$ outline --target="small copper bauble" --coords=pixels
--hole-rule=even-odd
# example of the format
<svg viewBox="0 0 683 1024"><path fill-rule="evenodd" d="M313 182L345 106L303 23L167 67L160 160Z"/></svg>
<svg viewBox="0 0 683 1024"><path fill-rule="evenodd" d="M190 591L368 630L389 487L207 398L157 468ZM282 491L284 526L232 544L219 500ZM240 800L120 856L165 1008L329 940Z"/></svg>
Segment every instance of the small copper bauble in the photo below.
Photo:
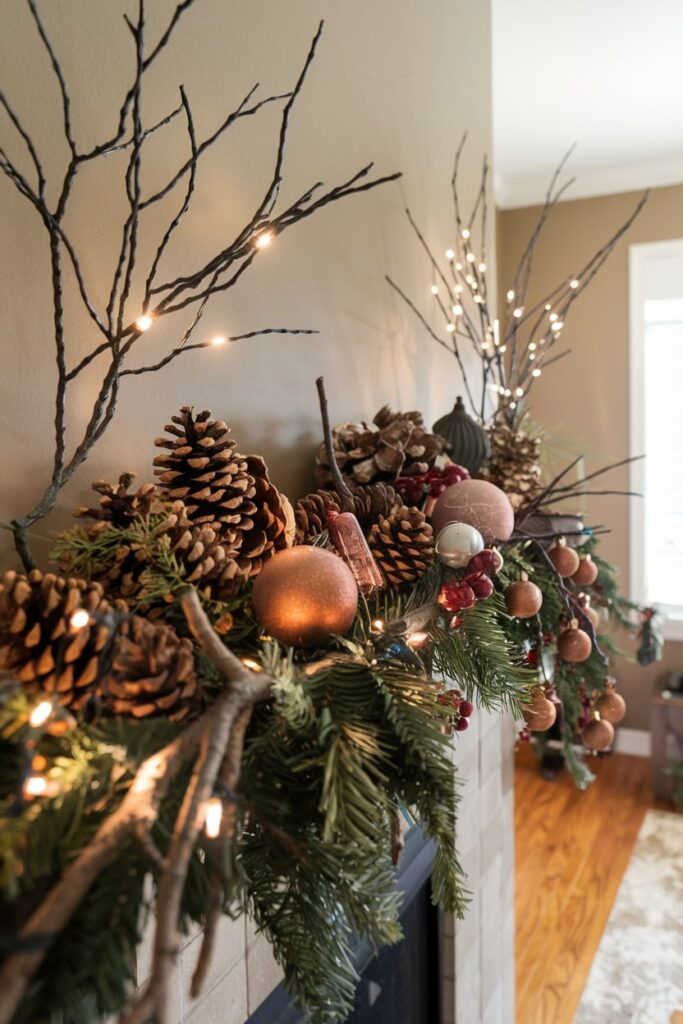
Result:
<svg viewBox="0 0 683 1024"><path fill-rule="evenodd" d="M588 749L599 752L605 750L611 746L614 740L614 729L611 723L605 719L597 718L587 724L582 734L582 739L584 744Z"/></svg>
<svg viewBox="0 0 683 1024"><path fill-rule="evenodd" d="M543 602L543 596L539 586L528 580L521 580L510 584L505 593L505 600L508 613L512 616L523 619L532 617L539 612Z"/></svg>
<svg viewBox="0 0 683 1024"><path fill-rule="evenodd" d="M598 567L589 555L581 559L577 569L572 575L572 581L579 586L591 586L596 580L598 576Z"/></svg>
<svg viewBox="0 0 683 1024"><path fill-rule="evenodd" d="M446 525L438 534L435 544L435 550L438 558L445 565L451 568L462 568L468 565L472 558L484 550L484 543L481 533L474 527L466 523L458 523L454 522Z"/></svg>
<svg viewBox="0 0 683 1024"><path fill-rule="evenodd" d="M451 522L466 523L476 528L487 543L496 540L506 541L511 535L514 528L514 511L505 493L497 487L487 481L472 479L460 481L446 488L438 498L432 514L432 525L437 535Z"/></svg>
<svg viewBox="0 0 683 1024"><path fill-rule="evenodd" d="M522 714L529 730L533 732L540 732L545 731L554 725L557 715L557 708L554 702L548 699L541 687L536 687L533 692L531 703L522 706Z"/></svg>
<svg viewBox="0 0 683 1024"><path fill-rule="evenodd" d="M351 625L357 609L358 591L353 575L344 561L335 554L322 548L307 546L297 546L276 553L264 566L254 584L252 600L255 617L264 630L284 644L307 647L327 644L333 634L345 634Z"/></svg>
<svg viewBox="0 0 683 1024"><path fill-rule="evenodd" d="M613 686L609 686L605 692L597 701L595 706L600 715L601 719L613 724L617 723L623 719L626 713L626 703L623 697L615 690Z"/></svg>
<svg viewBox="0 0 683 1024"><path fill-rule="evenodd" d="M581 604L582 611L591 623L596 634L601 621L599 612L591 605L590 601L587 597Z"/></svg>
<svg viewBox="0 0 683 1024"><path fill-rule="evenodd" d="M559 635L557 643L558 654L563 660L571 662L583 662L590 656L592 649L592 642L588 634L583 629L571 627Z"/></svg>
<svg viewBox="0 0 683 1024"><path fill-rule="evenodd" d="M572 576L578 570L580 562L579 556L575 550L567 545L565 542L561 541L551 547L548 552L548 556L559 576L564 578Z"/></svg>

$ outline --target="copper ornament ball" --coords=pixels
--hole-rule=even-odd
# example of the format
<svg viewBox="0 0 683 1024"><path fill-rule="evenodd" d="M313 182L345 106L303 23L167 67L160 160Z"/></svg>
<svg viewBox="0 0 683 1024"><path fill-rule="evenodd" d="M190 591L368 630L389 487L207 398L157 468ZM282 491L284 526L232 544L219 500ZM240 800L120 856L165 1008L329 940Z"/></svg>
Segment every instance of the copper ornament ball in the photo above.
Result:
<svg viewBox="0 0 683 1024"><path fill-rule="evenodd" d="M596 634L601 621L599 612L587 601L582 606L582 610L591 623Z"/></svg>
<svg viewBox="0 0 683 1024"><path fill-rule="evenodd" d="M580 628L570 628L560 635L557 642L557 648L559 656L565 661L574 662L583 662L590 656L592 649L592 642L588 634Z"/></svg>
<svg viewBox="0 0 683 1024"><path fill-rule="evenodd" d="M340 557L322 548L298 546L277 552L266 564L254 583L252 599L255 618L265 631L284 644L305 647L326 645L333 634L345 634L351 626L357 609L358 595L357 585L350 569Z"/></svg>
<svg viewBox="0 0 683 1024"><path fill-rule="evenodd" d="M556 721L557 709L555 703L548 699L541 688L535 688L531 703L523 706L522 713L528 729L533 732L542 732L552 727Z"/></svg>
<svg viewBox="0 0 683 1024"><path fill-rule="evenodd" d="M532 617L539 612L543 602L543 596L539 587L531 581L520 580L511 584L505 592L505 601L508 614L514 617L523 619Z"/></svg>
<svg viewBox="0 0 683 1024"><path fill-rule="evenodd" d="M596 719L588 723L583 731L582 736L583 743L588 749L599 752L607 749L613 744L615 733L612 723L604 719Z"/></svg>
<svg viewBox="0 0 683 1024"><path fill-rule="evenodd" d="M479 531L487 543L497 540L503 541L508 540L514 530L514 511L505 493L497 487L487 481L472 479L460 481L446 488L437 500L432 515L432 527L437 535L450 523L467 523Z"/></svg>
<svg viewBox="0 0 683 1024"><path fill-rule="evenodd" d="M558 543L551 547L547 553L549 558L558 574L564 578L571 577L577 572L580 562L579 556L575 550L565 544Z"/></svg>
<svg viewBox="0 0 683 1024"><path fill-rule="evenodd" d="M580 586L591 586L596 580L598 576L598 567L589 555L581 559L578 567L571 577L573 582Z"/></svg>
<svg viewBox="0 0 683 1024"><path fill-rule="evenodd" d="M595 706L602 719L612 724L616 724L623 719L626 713L626 703L624 699L613 687L609 687L607 691L598 699Z"/></svg>

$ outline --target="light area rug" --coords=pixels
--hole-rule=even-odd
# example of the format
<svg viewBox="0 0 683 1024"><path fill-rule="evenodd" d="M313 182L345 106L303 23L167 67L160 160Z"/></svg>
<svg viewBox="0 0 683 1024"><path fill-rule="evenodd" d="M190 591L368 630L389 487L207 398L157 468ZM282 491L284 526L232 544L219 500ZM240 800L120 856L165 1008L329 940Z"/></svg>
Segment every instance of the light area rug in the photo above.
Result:
<svg viewBox="0 0 683 1024"><path fill-rule="evenodd" d="M599 946L573 1024L670 1024L674 1013L683 1009L683 815L659 811L648 811L646 815Z"/></svg>

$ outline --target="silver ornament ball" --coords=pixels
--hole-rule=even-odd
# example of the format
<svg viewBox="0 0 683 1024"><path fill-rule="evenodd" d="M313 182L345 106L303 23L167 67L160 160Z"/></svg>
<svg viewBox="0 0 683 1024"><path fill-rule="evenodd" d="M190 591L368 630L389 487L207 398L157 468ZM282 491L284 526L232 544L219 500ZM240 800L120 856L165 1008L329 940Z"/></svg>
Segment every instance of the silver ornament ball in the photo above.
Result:
<svg viewBox="0 0 683 1024"><path fill-rule="evenodd" d="M484 539L479 531L474 527L466 523L453 522L446 525L439 533L436 540L435 549L437 556L443 564L451 568L462 568L466 566L474 555L479 554L485 547Z"/></svg>

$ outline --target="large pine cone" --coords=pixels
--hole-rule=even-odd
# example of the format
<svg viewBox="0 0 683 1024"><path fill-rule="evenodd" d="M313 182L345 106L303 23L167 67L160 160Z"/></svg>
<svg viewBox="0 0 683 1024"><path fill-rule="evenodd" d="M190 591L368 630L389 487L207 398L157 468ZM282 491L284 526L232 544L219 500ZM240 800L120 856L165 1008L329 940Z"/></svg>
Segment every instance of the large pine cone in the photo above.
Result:
<svg viewBox="0 0 683 1024"><path fill-rule="evenodd" d="M543 488L539 458L540 438L533 438L516 430L498 418L488 430L491 444L491 453L488 463L478 476L493 483L504 491L516 512L540 494Z"/></svg>
<svg viewBox="0 0 683 1024"><path fill-rule="evenodd" d="M380 518L379 522L372 527L368 540L371 551L384 575L390 583L398 586L414 582L422 576L432 563L435 557L433 531L424 514L417 509L399 505L388 516Z"/></svg>
<svg viewBox="0 0 683 1024"><path fill-rule="evenodd" d="M336 492L328 490L318 490L302 498L295 506L296 529L295 542L299 544L310 543L327 529L326 512L329 508L339 511L346 510ZM352 490L353 511L364 533L368 533L381 516L386 516L401 500L391 485L380 482Z"/></svg>
<svg viewBox="0 0 683 1024"><path fill-rule="evenodd" d="M241 547L241 531L252 528L251 518L257 509L253 501L256 491L255 480L248 470L247 460L236 452L236 442L230 438L226 423L212 418L208 409L194 416L192 408L185 406L165 429L172 438L161 437L155 440L156 447L168 448L168 452L154 458L155 473L160 481L160 494L167 500L181 500L185 506L188 518L196 525L207 524L212 526L231 549Z"/></svg>
<svg viewBox="0 0 683 1024"><path fill-rule="evenodd" d="M62 705L79 711L97 690L112 658L112 639L120 623L119 616L111 614L111 624L100 621L74 631L70 622L73 613L80 608L97 613L99 618L113 612L126 614L126 603L106 601L101 584L72 578L64 578L34 570L28 576L11 571L5 572L0 583L0 669L12 672L31 694L40 692L53 693Z"/></svg>
<svg viewBox="0 0 683 1024"><path fill-rule="evenodd" d="M188 639L179 637L170 626L135 616L130 620L127 635L120 638L116 648L113 664L102 690L103 712L137 719L153 716L161 716L177 721L197 712L201 704L201 688L195 674L192 642Z"/></svg>
<svg viewBox="0 0 683 1024"><path fill-rule="evenodd" d="M333 428L333 440L336 460L342 474L351 484L364 485L377 481L392 481L399 475L411 472L426 472L444 449L445 443L442 438L427 431L420 412L395 413L386 405L377 413L371 425L364 423L346 423ZM316 476L324 486L332 481L324 443L317 454Z"/></svg>

